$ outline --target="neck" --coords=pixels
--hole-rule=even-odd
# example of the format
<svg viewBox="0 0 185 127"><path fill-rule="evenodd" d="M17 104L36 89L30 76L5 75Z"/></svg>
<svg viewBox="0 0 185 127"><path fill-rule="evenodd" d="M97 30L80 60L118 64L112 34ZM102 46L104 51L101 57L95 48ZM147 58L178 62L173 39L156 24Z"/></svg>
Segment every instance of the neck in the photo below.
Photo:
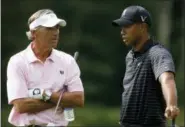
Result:
<svg viewBox="0 0 185 127"><path fill-rule="evenodd" d="M150 37L148 34L143 35L140 39L140 41L139 39L133 47L134 51L140 51L141 50L143 46L147 41Z"/></svg>
<svg viewBox="0 0 185 127"><path fill-rule="evenodd" d="M40 45L38 45L40 44L35 41L33 41L31 45L31 47L36 57L43 62L45 61L48 56L49 58L49 56L51 53L52 49L46 48Z"/></svg>

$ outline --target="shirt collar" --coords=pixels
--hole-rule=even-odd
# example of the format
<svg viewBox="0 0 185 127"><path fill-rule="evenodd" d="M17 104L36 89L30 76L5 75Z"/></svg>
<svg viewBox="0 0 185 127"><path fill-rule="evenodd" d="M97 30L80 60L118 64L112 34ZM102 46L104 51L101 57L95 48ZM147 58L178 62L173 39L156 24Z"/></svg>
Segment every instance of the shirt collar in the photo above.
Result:
<svg viewBox="0 0 185 127"><path fill-rule="evenodd" d="M31 43L30 43L27 48L26 51L27 56L29 63L34 63L32 62L40 61L35 55L31 47ZM55 62L57 60L56 57L54 49L52 49L52 51L50 55L46 60L48 59L49 60L53 62Z"/></svg>
<svg viewBox="0 0 185 127"><path fill-rule="evenodd" d="M134 51L133 47L131 51L132 51L132 53L136 54L140 54L144 53L150 48L154 45L154 43L152 39L148 39L144 44L142 48L138 51Z"/></svg>
<svg viewBox="0 0 185 127"><path fill-rule="evenodd" d="M52 60L50 61L54 62L58 59L56 57L55 50L53 48L49 57L46 59Z"/></svg>

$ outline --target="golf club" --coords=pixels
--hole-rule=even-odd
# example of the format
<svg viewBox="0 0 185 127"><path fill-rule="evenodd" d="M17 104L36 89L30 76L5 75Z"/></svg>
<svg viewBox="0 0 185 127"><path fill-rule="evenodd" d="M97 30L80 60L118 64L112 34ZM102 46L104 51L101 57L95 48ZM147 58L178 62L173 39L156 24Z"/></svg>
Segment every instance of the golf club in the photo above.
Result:
<svg viewBox="0 0 185 127"><path fill-rule="evenodd" d="M64 109L64 116L67 121L73 121L74 119L74 110L71 108L68 108ZM58 99L57 105L55 109L54 116L55 117L57 111L60 103L61 102L62 94L64 91L63 89L60 95L59 100ZM74 54L74 58L76 61L79 55L79 52L76 51ZM55 126L54 122L55 123L53 120L50 124L49 122L47 126L51 126L54 127Z"/></svg>
<svg viewBox="0 0 185 127"><path fill-rule="evenodd" d="M176 119L172 119L171 123L171 127L180 127L176 125L175 120Z"/></svg>

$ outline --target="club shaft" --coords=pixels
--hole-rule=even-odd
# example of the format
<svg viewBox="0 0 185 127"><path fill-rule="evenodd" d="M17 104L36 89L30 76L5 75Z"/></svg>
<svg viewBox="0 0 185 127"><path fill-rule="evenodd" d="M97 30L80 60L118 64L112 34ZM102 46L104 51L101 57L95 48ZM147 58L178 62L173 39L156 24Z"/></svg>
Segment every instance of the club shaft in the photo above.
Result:
<svg viewBox="0 0 185 127"><path fill-rule="evenodd" d="M175 124L175 119L172 119L172 125L170 126L175 127L176 127Z"/></svg>

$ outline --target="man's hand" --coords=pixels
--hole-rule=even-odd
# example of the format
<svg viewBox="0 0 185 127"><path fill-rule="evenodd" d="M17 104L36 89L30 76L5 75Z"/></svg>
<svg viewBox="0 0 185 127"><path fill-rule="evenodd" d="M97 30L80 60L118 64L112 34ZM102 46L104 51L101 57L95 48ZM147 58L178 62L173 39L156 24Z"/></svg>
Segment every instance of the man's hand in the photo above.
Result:
<svg viewBox="0 0 185 127"><path fill-rule="evenodd" d="M57 110L57 113L61 114L61 112L62 114L64 110L60 105Z"/></svg>
<svg viewBox="0 0 185 127"><path fill-rule="evenodd" d="M168 106L165 111L165 117L169 119L173 119L177 117L179 115L180 111L178 107L176 106Z"/></svg>

